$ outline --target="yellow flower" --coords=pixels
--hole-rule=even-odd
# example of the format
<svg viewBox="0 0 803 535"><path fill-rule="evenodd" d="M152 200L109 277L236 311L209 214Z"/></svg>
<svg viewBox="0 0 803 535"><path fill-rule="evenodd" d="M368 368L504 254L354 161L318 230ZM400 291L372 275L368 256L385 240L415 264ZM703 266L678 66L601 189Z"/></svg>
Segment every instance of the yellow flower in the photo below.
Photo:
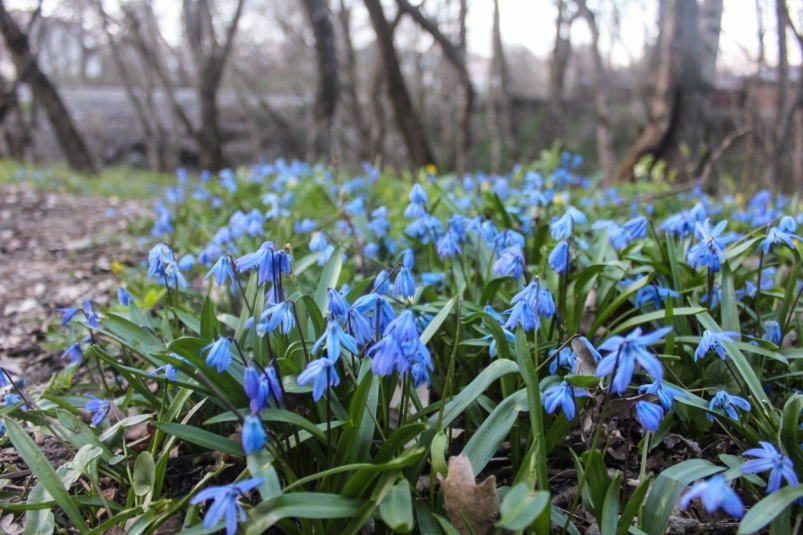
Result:
<svg viewBox="0 0 803 535"><path fill-rule="evenodd" d="M744 195L741 193L737 193L735 196L735 201L737 205L742 205L744 201Z"/></svg>
<svg viewBox="0 0 803 535"><path fill-rule="evenodd" d="M553 203L557 205L562 205L564 201L561 193L556 193L553 200Z"/></svg>
<svg viewBox="0 0 803 535"><path fill-rule="evenodd" d="M437 172L437 168L436 166L432 164L427 164L429 165L425 166L425 170L428 174L435 175Z"/></svg>
<svg viewBox="0 0 803 535"><path fill-rule="evenodd" d="M116 274L119 274L123 272L123 266L117 261L113 261L111 264L111 271Z"/></svg>

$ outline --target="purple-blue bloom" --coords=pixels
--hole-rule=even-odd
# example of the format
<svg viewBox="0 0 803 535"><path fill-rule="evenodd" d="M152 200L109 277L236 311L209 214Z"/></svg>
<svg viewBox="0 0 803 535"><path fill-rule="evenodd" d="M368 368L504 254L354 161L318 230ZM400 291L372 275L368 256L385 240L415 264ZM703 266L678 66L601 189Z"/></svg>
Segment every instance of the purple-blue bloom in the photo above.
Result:
<svg viewBox="0 0 803 535"><path fill-rule="evenodd" d="M513 280L517 280L523 274L524 264L525 263L521 247L517 246L511 246L501 251L499 259L494 263L493 270L497 276L511 276Z"/></svg>
<svg viewBox="0 0 803 535"><path fill-rule="evenodd" d="M393 292L395 296L400 296L404 299L410 299L414 297L415 293L415 282L412 274L406 267L401 267L397 276L394 282Z"/></svg>
<svg viewBox="0 0 803 535"><path fill-rule="evenodd" d="M637 362L656 380L662 380L663 372L661 361L647 350L647 347L659 341L672 331L672 327L665 327L648 334L642 335L642 328L638 327L625 337L619 336L614 336L605 341L598 349L610 352L607 356L603 358L596 370L596 376L603 377L615 373L611 386L614 392L621 394L626 390L631 381Z"/></svg>
<svg viewBox="0 0 803 535"><path fill-rule="evenodd" d="M560 405L567 419L572 420L576 414L575 397L581 397L588 396L587 392L583 390L577 390L565 381L560 384L547 389L542 395L542 402L547 413L551 414L555 412Z"/></svg>
<svg viewBox="0 0 803 535"><path fill-rule="evenodd" d="M330 320L327 324L325 331L312 347L312 352L316 353L325 343L328 357L332 363L336 363L339 358L341 351L341 346L356 356L359 352L356 340L351 335L347 334L336 320Z"/></svg>
<svg viewBox="0 0 803 535"><path fill-rule="evenodd" d="M227 277L231 282L235 282L235 274L230 260L228 255L222 255L207 274L204 278L204 280L208 280L210 276L214 275L215 284L221 285L225 284Z"/></svg>
<svg viewBox="0 0 803 535"><path fill-rule="evenodd" d="M648 385L641 385L638 390L639 395L647 393L655 395L658 397L661 404L666 410L669 410L675 397L689 398L686 394L666 384L662 381L655 381Z"/></svg>
<svg viewBox="0 0 803 535"><path fill-rule="evenodd" d="M736 407L746 411L750 411L751 407L748 401L738 396L730 396L727 392L720 390L709 403L709 410L712 411L717 408L723 409L729 418L739 421L739 416ZM714 416L708 412L706 415L710 421L714 421Z"/></svg>
<svg viewBox="0 0 803 535"><path fill-rule="evenodd" d="M118 287L118 301L120 305L124 307L128 307L130 302L133 300L133 296L123 287Z"/></svg>
<svg viewBox="0 0 803 535"><path fill-rule="evenodd" d="M384 376L390 375L397 370L402 377L409 372L414 365L418 364L417 370L416 385L422 384L423 380L428 380L428 370L433 368L429 352L426 347L421 341L416 325L414 312L406 309L384 329L382 339L368 350L368 354L373 358L373 370L376 375Z"/></svg>
<svg viewBox="0 0 803 535"><path fill-rule="evenodd" d="M339 385L340 379L332 361L327 357L323 357L310 362L302 373L297 376L297 385L303 386L312 381L313 381L313 398L316 402L322 397L323 393L327 386L331 387Z"/></svg>
<svg viewBox="0 0 803 535"><path fill-rule="evenodd" d="M91 425L96 426L100 424L110 410L110 402L106 400L102 400L93 395L89 395L92 399L85 404L84 409L93 413L91 421Z"/></svg>
<svg viewBox="0 0 803 535"><path fill-rule="evenodd" d="M704 507L708 513L713 513L721 508L729 515L735 518L742 518L744 515L744 507L741 500L738 495L728 484L723 474L718 474L706 481L702 481L692 485L688 492L682 498L680 504L681 508L686 509L693 499L700 498Z"/></svg>
<svg viewBox="0 0 803 535"><path fill-rule="evenodd" d="M56 310L62 313L63 315L61 322L61 325L65 325L69 323L72 319L80 310L76 308L57 308Z"/></svg>
<svg viewBox="0 0 803 535"><path fill-rule="evenodd" d="M98 316L95 312L94 314L91 304L90 298L85 298L83 310L86 320L87 325L91 328L98 328L99 326L97 320Z"/></svg>
<svg viewBox="0 0 803 535"><path fill-rule="evenodd" d="M708 218L702 223L695 223L695 236L699 242L690 248L687 255L687 262L692 266L698 269L704 267L706 267L713 272L718 272L721 268L721 263L725 260L720 235L727 225L727 220L723 220L712 229Z"/></svg>
<svg viewBox="0 0 803 535"><path fill-rule="evenodd" d="M772 493L780 488L782 477L791 486L798 486L798 480L793 463L790 458L782 454L773 444L764 441L760 441L760 448L754 448L747 451L742 454L743 456L756 458L747 461L741 466L741 471L746 474L753 474L771 471L768 482L767 489L767 494Z"/></svg>
<svg viewBox="0 0 803 535"><path fill-rule="evenodd" d="M549 255L548 260L550 267L558 274L564 275L568 272L569 264L569 249L567 240L561 240L555 247Z"/></svg>
<svg viewBox="0 0 803 535"><path fill-rule="evenodd" d="M253 414L246 417L242 426L241 437L243 449L245 450L246 455L250 455L252 452L264 449L266 437L260 418Z"/></svg>
<svg viewBox="0 0 803 535"><path fill-rule="evenodd" d="M230 364L232 359L231 352L231 343L228 337L223 337L201 349L201 355L207 351L209 352L206 359L206 365L211 367L216 366L219 373L225 371Z"/></svg>
<svg viewBox="0 0 803 535"><path fill-rule="evenodd" d="M69 358L70 362L80 365L82 361L83 354L81 349L80 342L76 342L71 345L65 351L60 358Z"/></svg>
<svg viewBox="0 0 803 535"><path fill-rule="evenodd" d="M328 288L328 295L329 299L328 306L328 310L332 316L332 317L337 318L342 320L345 316L349 309L349 305L344 296L339 292L332 288Z"/></svg>
<svg viewBox="0 0 803 535"><path fill-rule="evenodd" d="M462 253L462 251L459 242L458 236L450 230L441 238L437 241L437 252L440 258L444 259L454 256L458 253Z"/></svg>
<svg viewBox="0 0 803 535"><path fill-rule="evenodd" d="M781 340L782 336L780 324L776 320L771 320L766 323L766 331L764 339L778 346L781 344Z"/></svg>
<svg viewBox="0 0 803 535"><path fill-rule="evenodd" d="M644 401L639 401L635 403L636 415L643 428L650 431L657 431L664 416L664 411L663 406Z"/></svg>
<svg viewBox="0 0 803 535"><path fill-rule="evenodd" d="M217 486L202 490L189 501L193 506L212 499L213 503L206 512L204 519L204 528L210 530L225 518L227 535L235 535L237 530L238 522L245 522L247 518L243 507L237 502L237 498L240 494L244 494L262 484L264 480L260 478L252 478L241 482L222 486Z"/></svg>
<svg viewBox="0 0 803 535"><path fill-rule="evenodd" d="M705 357L708 352L713 350L719 355L722 360L726 360L727 356L724 348L721 342L734 342L733 338L741 338L741 334L731 331L727 331L718 333L709 329L706 329L694 353L695 361Z"/></svg>
<svg viewBox="0 0 803 535"><path fill-rule="evenodd" d="M761 248L764 254L768 254L772 247L778 245L785 245L791 249L796 249L793 240L794 238L799 240L803 239L799 236L783 231L776 227L771 227L766 236L761 242L759 247Z"/></svg>

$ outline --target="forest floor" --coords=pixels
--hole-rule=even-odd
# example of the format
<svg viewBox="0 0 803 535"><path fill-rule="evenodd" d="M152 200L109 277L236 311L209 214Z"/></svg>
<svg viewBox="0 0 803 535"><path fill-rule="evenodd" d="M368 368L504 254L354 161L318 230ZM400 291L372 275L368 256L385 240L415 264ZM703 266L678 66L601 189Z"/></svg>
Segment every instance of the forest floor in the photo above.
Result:
<svg viewBox="0 0 803 535"><path fill-rule="evenodd" d="M147 204L140 200L122 200L112 197L81 196L60 192L29 189L26 185L0 185L0 319L0 365L16 377L23 377L30 383L47 382L55 369L63 367L58 358L63 348L43 348L47 331L58 327L62 315L54 309L66 307L81 307L86 296L97 306L106 303L114 294L117 278L110 268L114 261L125 264L136 263L143 255L144 248L123 230L133 219L148 213Z"/></svg>

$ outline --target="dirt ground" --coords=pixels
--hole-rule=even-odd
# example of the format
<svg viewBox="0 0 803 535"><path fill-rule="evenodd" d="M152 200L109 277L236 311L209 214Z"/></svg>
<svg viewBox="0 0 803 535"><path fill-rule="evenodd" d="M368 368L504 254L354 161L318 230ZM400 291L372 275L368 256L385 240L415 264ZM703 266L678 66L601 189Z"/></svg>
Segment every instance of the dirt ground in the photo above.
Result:
<svg viewBox="0 0 803 535"><path fill-rule="evenodd" d="M125 263L136 262L146 249L122 231L135 218L148 213L147 204L141 201L122 201L112 198L84 197L61 193L35 190L16 186L0 186L0 305L0 364L16 376L21 376L34 383L48 381L54 367L60 367L58 350L47 351L41 347L48 324L58 325L60 314L54 309L65 307L81 307L85 296L100 305L115 297L117 282L110 265L115 260Z"/></svg>

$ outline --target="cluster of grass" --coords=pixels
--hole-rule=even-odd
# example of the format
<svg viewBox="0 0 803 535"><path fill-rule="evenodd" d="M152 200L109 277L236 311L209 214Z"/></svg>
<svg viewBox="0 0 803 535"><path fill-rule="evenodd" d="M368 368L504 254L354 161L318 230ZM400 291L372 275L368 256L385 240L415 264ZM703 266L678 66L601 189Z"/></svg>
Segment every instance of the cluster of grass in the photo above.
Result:
<svg viewBox="0 0 803 535"><path fill-rule="evenodd" d="M702 529L720 530L730 516L741 520L739 532L793 533L801 523L803 451L799 445L803 396L796 393L803 366L801 335L799 201L761 191L751 198L709 198L698 187L670 196L665 185L649 183L604 191L578 171L579 159L552 152L539 162L507 174L402 178L368 167L358 176L337 175L323 167L281 161L194 179L181 173L156 204L150 256L137 265L114 265L121 282L117 305L99 312L88 301L63 310L64 369L44 388L25 391L14 376L5 388L7 437L37 477L35 486L1 491L0 509L23 515L29 533L51 533L56 528L98 534L119 525L129 533L152 533L175 516L182 520L185 533L364 533L454 534L582 532L596 524L601 534L663 534L679 500ZM670 433L710 446L700 454L649 465ZM75 458L55 469L29 435L26 426L61 442ZM625 461L605 450L618 436L627 446ZM575 474L558 489L549 470Z"/></svg>

